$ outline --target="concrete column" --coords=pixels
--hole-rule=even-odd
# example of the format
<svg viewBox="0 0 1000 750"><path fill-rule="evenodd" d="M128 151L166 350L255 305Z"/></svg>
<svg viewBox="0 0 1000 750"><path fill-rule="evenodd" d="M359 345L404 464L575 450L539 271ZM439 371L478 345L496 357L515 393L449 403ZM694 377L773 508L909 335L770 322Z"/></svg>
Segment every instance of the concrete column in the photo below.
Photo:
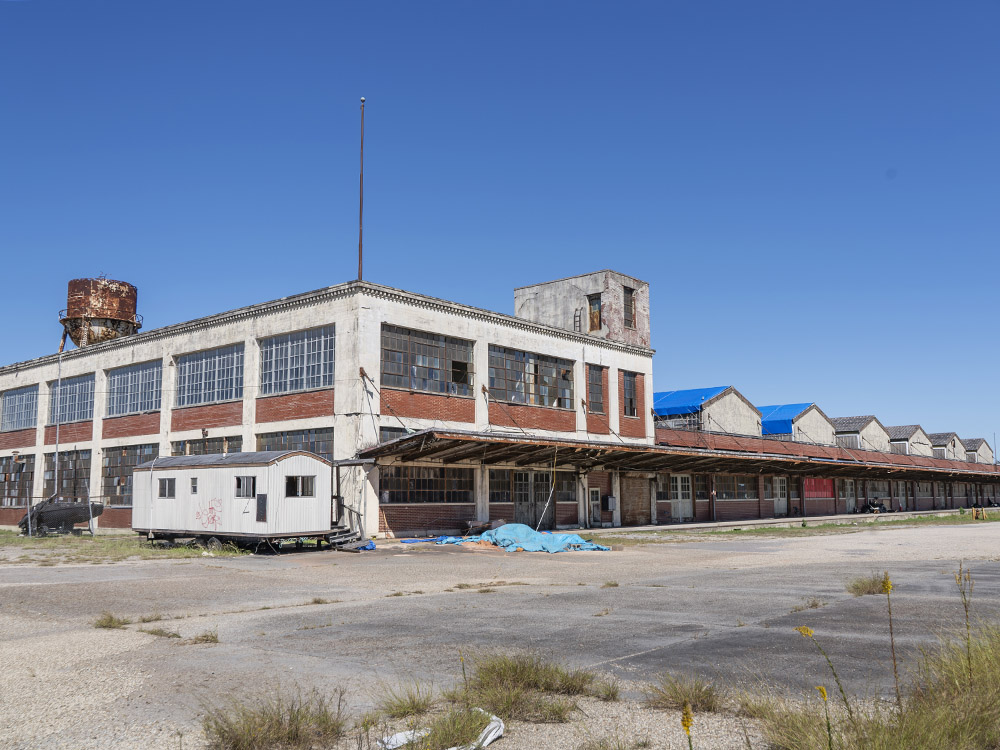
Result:
<svg viewBox="0 0 1000 750"><path fill-rule="evenodd" d="M580 528L590 528L590 519L588 493L588 486L586 474L578 472L576 484L578 508L578 519Z"/></svg>
<svg viewBox="0 0 1000 750"><path fill-rule="evenodd" d="M170 354L162 359L161 385L162 391L161 397L159 442L159 456L171 456L170 434L171 420L172 411L177 401L176 387L177 379L174 359Z"/></svg>
<svg viewBox="0 0 1000 750"><path fill-rule="evenodd" d="M587 435L587 430L586 411L583 407L583 401L587 399L588 393L588 376L586 363L582 359L574 364L574 380L576 423L577 438L582 439L586 439Z"/></svg>
<svg viewBox="0 0 1000 750"><path fill-rule="evenodd" d="M256 336L252 335L246 338L244 342L244 371L242 427L241 433L244 452L256 451L256 438L254 433L256 397L260 394L261 370L261 358Z"/></svg>
<svg viewBox="0 0 1000 750"><path fill-rule="evenodd" d="M92 442L89 490L90 497L106 504L106 499L102 497L103 493L103 454L101 446L103 430L103 419L107 413L108 393L108 380L106 370L97 368L94 375L94 399L92 419ZM94 519L94 525L95 531L99 526L100 517Z"/></svg>
<svg viewBox="0 0 1000 750"><path fill-rule="evenodd" d="M620 421L621 407L619 399L619 370L614 367L608 367L608 384L607 403L606 407L609 425L613 431L620 434Z"/></svg>
<svg viewBox="0 0 1000 750"><path fill-rule="evenodd" d="M621 480L621 475L619 471L613 471L611 474L612 494L616 499L615 509L613 513L613 526L617 527L621 527L621 508L622 498L621 491L622 487Z"/></svg>
<svg viewBox="0 0 1000 750"><path fill-rule="evenodd" d="M653 383L652 370L644 375L645 404L641 405L646 416L646 436L649 443L655 444L655 418L653 412Z"/></svg>
<svg viewBox="0 0 1000 750"><path fill-rule="evenodd" d="M33 479L32 500L30 504L34 504L43 498L44 490L45 455L45 427L48 422L51 400L51 388L48 382L39 382L38 389L35 454L35 473Z"/></svg>
<svg viewBox="0 0 1000 750"><path fill-rule="evenodd" d="M484 338L475 341L473 357L474 361L475 379L473 385L473 393L475 397L475 431L486 431L489 425L488 416L488 404L486 396L482 391L483 386L489 387L489 358L488 354L489 340Z"/></svg>
<svg viewBox="0 0 1000 750"><path fill-rule="evenodd" d="M481 464L475 468L475 488L476 518L478 523L485 523L489 521L489 468L485 465Z"/></svg>

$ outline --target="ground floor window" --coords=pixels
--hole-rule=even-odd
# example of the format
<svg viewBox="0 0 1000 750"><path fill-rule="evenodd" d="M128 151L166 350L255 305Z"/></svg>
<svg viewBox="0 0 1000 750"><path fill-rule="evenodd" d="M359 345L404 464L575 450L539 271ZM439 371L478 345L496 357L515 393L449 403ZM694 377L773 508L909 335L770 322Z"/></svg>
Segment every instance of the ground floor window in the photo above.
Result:
<svg viewBox="0 0 1000 750"><path fill-rule="evenodd" d="M716 485L716 496L718 500L754 500L758 499L757 477L750 475L717 475L715 479Z"/></svg>
<svg viewBox="0 0 1000 750"><path fill-rule="evenodd" d="M329 461L333 461L334 432L332 427L324 428L257 434L257 451L272 451L299 450L311 452Z"/></svg>
<svg viewBox="0 0 1000 750"><path fill-rule="evenodd" d="M152 460L158 456L159 445L155 444L144 444L104 449L102 457L102 493L109 506L132 506L133 490L133 471L135 466Z"/></svg>
<svg viewBox="0 0 1000 750"><path fill-rule="evenodd" d="M7 456L0 458L0 507L26 507L28 500L31 496L34 476L35 455L19 456L20 460L16 461L14 456Z"/></svg>
<svg viewBox="0 0 1000 750"><path fill-rule="evenodd" d="M439 503L444 502L467 503L474 502L474 469L467 468L410 466L381 466L380 473L381 503Z"/></svg>
<svg viewBox="0 0 1000 750"><path fill-rule="evenodd" d="M890 496L888 480L869 480L867 484L868 499L871 500L886 498Z"/></svg>
<svg viewBox="0 0 1000 750"><path fill-rule="evenodd" d="M221 437L176 441L172 442L171 451L173 456L192 455L201 455L242 452L242 436L231 436L229 437Z"/></svg>
<svg viewBox="0 0 1000 750"><path fill-rule="evenodd" d="M286 476L286 497L315 497L315 476Z"/></svg>
<svg viewBox="0 0 1000 750"><path fill-rule="evenodd" d="M256 476L235 476L235 496L238 498L254 498L256 495Z"/></svg>
<svg viewBox="0 0 1000 750"><path fill-rule="evenodd" d="M931 482L919 482L916 486L916 493L918 498L930 498L934 496L933 485Z"/></svg>
<svg viewBox="0 0 1000 750"><path fill-rule="evenodd" d="M710 491L709 486L708 476L703 474L694 475L694 491L696 500L705 501L709 500Z"/></svg>
<svg viewBox="0 0 1000 750"><path fill-rule="evenodd" d="M63 451L59 453L59 486L56 488L55 469L55 453L45 454L44 486L43 493L46 498L58 493L59 497L71 499L84 499L89 497L91 450L80 450L78 451Z"/></svg>
<svg viewBox="0 0 1000 750"><path fill-rule="evenodd" d="M576 502L576 475L572 472L556 472L553 489L550 472L536 472L508 469L491 469L489 475L489 502L508 503L519 501L527 501L531 494L531 487L534 486L535 496L544 495L543 500L547 500L551 492L553 502Z"/></svg>

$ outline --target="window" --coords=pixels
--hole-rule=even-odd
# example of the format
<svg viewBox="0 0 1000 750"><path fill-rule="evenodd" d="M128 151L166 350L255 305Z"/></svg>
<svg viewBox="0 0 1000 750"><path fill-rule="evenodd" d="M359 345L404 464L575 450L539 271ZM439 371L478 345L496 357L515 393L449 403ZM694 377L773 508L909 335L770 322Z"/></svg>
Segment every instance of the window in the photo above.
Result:
<svg viewBox="0 0 1000 750"><path fill-rule="evenodd" d="M757 476L743 475L736 476L720 475L715 477L717 497L718 500L758 500Z"/></svg>
<svg viewBox="0 0 1000 750"><path fill-rule="evenodd" d="M158 456L158 444L144 444L111 448L105 448L102 457L102 472L103 494L110 506L132 506L133 494L133 471L135 466L152 460Z"/></svg>
<svg viewBox="0 0 1000 750"><path fill-rule="evenodd" d="M471 395L474 378L473 342L467 340L387 325L382 325L381 383L385 386L421 391L466 396Z"/></svg>
<svg viewBox="0 0 1000 750"><path fill-rule="evenodd" d="M550 472L536 472L507 469L491 469L489 476L489 502L494 503L514 503L515 496L526 501L530 496L530 490L533 481L535 499L543 503L547 502L551 491L553 502L576 502L576 475L572 472L556 472L553 489Z"/></svg>
<svg viewBox="0 0 1000 750"><path fill-rule="evenodd" d="M604 378L605 368L595 365L588 365L588 390L587 411L590 413L601 414L605 414L604 393Z"/></svg>
<svg viewBox="0 0 1000 750"><path fill-rule="evenodd" d="M836 435L836 442L838 446L848 449L860 449L860 435L857 434Z"/></svg>
<svg viewBox="0 0 1000 750"><path fill-rule="evenodd" d="M35 455L30 454L21 456L19 461L13 456L0 457L0 507L25 507L32 493L34 474Z"/></svg>
<svg viewBox="0 0 1000 750"><path fill-rule="evenodd" d="M237 476L235 479L235 496L238 498L254 498L256 495L256 480L255 476Z"/></svg>
<svg viewBox="0 0 1000 750"><path fill-rule="evenodd" d="M656 478L656 501L670 501L670 496L669 477L666 475L658 474Z"/></svg>
<svg viewBox="0 0 1000 750"><path fill-rule="evenodd" d="M933 487L931 482L918 482L916 486L916 493L918 498L930 498L934 496L933 491Z"/></svg>
<svg viewBox="0 0 1000 750"><path fill-rule="evenodd" d="M89 497L89 492L91 468L91 450L79 450L77 451L60 451L58 464L59 472L58 488L55 479L55 453L45 454L45 466L43 474L43 493L46 498L58 493L59 497L78 500Z"/></svg>
<svg viewBox="0 0 1000 750"><path fill-rule="evenodd" d="M335 338L335 326L329 326L267 338L260 341L261 366L261 396L334 386Z"/></svg>
<svg viewBox="0 0 1000 750"><path fill-rule="evenodd" d="M173 441L171 454L175 456L186 455L203 455L225 453L235 453L242 452L242 437L238 436L223 437Z"/></svg>
<svg viewBox="0 0 1000 750"><path fill-rule="evenodd" d="M624 415L628 417L633 417L637 416L637 399L636 394L637 374L630 372L623 372L623 383L624 401L623 403Z"/></svg>
<svg viewBox="0 0 1000 750"><path fill-rule="evenodd" d="M190 495L198 495L198 478L191 478L190 483Z"/></svg>
<svg viewBox="0 0 1000 750"><path fill-rule="evenodd" d="M65 379L51 383L50 412L49 424L59 424L89 420L93 418L94 385L94 376L92 372L88 375Z"/></svg>
<svg viewBox="0 0 1000 750"><path fill-rule="evenodd" d="M708 475L700 474L694 476L694 484L695 500L706 501L710 499Z"/></svg>
<svg viewBox="0 0 1000 750"><path fill-rule="evenodd" d="M505 469L489 469L489 502L494 503L509 503L513 502L513 471Z"/></svg>
<svg viewBox="0 0 1000 750"><path fill-rule="evenodd" d="M589 331L599 331L602 327L602 306L600 294L588 295L588 309Z"/></svg>
<svg viewBox="0 0 1000 750"><path fill-rule="evenodd" d="M905 441L890 442L890 452L894 454L909 455L909 444Z"/></svg>
<svg viewBox="0 0 1000 750"><path fill-rule="evenodd" d="M624 325L628 328L635 328L636 313L635 306L635 289L626 286L624 289Z"/></svg>
<svg viewBox="0 0 1000 750"><path fill-rule="evenodd" d="M945 448L939 448L935 447L933 450L933 457L940 459L947 459L947 452Z"/></svg>
<svg viewBox="0 0 1000 750"><path fill-rule="evenodd" d="M379 434L379 442L383 443L400 438L410 433L411 431L404 428L388 427L380 427Z"/></svg>
<svg viewBox="0 0 1000 750"><path fill-rule="evenodd" d="M244 344L237 344L181 356L177 358L177 387L176 406L181 407L240 399L243 395Z"/></svg>
<svg viewBox="0 0 1000 750"><path fill-rule="evenodd" d="M107 416L112 417L124 415L156 411L161 407L161 391L162 361L158 360L141 364L110 370L107 377L108 397Z"/></svg>
<svg viewBox="0 0 1000 750"><path fill-rule="evenodd" d="M732 476L715 476L716 496L717 500L731 500L736 499L736 478Z"/></svg>
<svg viewBox="0 0 1000 750"><path fill-rule="evenodd" d="M38 386L34 385L4 392L0 397L2 414L0 418L0 431L8 431L35 428L37 418L37 408Z"/></svg>
<svg viewBox="0 0 1000 750"><path fill-rule="evenodd" d="M329 461L333 461L334 435L333 427L261 434L257 435L257 451L294 450L302 450L311 452Z"/></svg>
<svg viewBox="0 0 1000 750"><path fill-rule="evenodd" d="M160 478L158 481L158 498L175 498L175 478Z"/></svg>
<svg viewBox="0 0 1000 750"><path fill-rule="evenodd" d="M692 500L691 479L690 475L671 475L671 495L670 499L675 501Z"/></svg>
<svg viewBox="0 0 1000 750"><path fill-rule="evenodd" d="M490 345L489 350L489 383L490 397L500 401L572 409L573 405L573 361Z"/></svg>
<svg viewBox="0 0 1000 750"><path fill-rule="evenodd" d="M663 429L688 430L695 431L701 430L701 412L697 412L689 414L685 414L658 416L656 420L656 427Z"/></svg>
<svg viewBox="0 0 1000 750"><path fill-rule="evenodd" d="M286 476L286 497L315 497L315 475L311 476Z"/></svg>
<svg viewBox="0 0 1000 750"><path fill-rule="evenodd" d="M383 503L474 503L474 470L463 468L411 466L387 466L380 469L381 499Z"/></svg>

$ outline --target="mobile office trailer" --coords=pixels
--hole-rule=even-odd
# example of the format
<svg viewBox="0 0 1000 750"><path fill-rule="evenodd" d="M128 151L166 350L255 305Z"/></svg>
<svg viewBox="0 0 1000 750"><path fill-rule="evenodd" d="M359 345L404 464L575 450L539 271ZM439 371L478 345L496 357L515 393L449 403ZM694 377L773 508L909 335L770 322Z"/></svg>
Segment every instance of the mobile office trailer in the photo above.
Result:
<svg viewBox="0 0 1000 750"><path fill-rule="evenodd" d="M306 451L267 451L158 458L134 468L132 529L150 539L194 538L209 542L214 539L240 543L279 542L283 539L314 538L331 542L345 530L337 524L337 506L331 492L331 463Z"/></svg>

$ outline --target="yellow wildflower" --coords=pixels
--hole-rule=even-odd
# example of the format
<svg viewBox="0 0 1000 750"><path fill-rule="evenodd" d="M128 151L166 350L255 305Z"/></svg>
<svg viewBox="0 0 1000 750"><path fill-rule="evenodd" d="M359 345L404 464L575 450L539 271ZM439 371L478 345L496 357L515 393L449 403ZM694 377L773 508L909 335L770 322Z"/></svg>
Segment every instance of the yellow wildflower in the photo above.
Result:
<svg viewBox="0 0 1000 750"><path fill-rule="evenodd" d="M812 638L814 634L814 630L806 626L800 626L793 629L800 633L804 637L808 638Z"/></svg>
<svg viewBox="0 0 1000 750"><path fill-rule="evenodd" d="M893 585L890 579L887 571L885 571L882 582L882 592L888 595L892 591Z"/></svg>
<svg viewBox="0 0 1000 750"><path fill-rule="evenodd" d="M828 697L827 692L824 686L821 685L814 688L819 692L821 696L823 701L826 702Z"/></svg>
<svg viewBox="0 0 1000 750"><path fill-rule="evenodd" d="M693 716L691 707L689 703L685 702L683 705L681 723L684 730L687 735L690 736L690 730L693 723Z"/></svg>

